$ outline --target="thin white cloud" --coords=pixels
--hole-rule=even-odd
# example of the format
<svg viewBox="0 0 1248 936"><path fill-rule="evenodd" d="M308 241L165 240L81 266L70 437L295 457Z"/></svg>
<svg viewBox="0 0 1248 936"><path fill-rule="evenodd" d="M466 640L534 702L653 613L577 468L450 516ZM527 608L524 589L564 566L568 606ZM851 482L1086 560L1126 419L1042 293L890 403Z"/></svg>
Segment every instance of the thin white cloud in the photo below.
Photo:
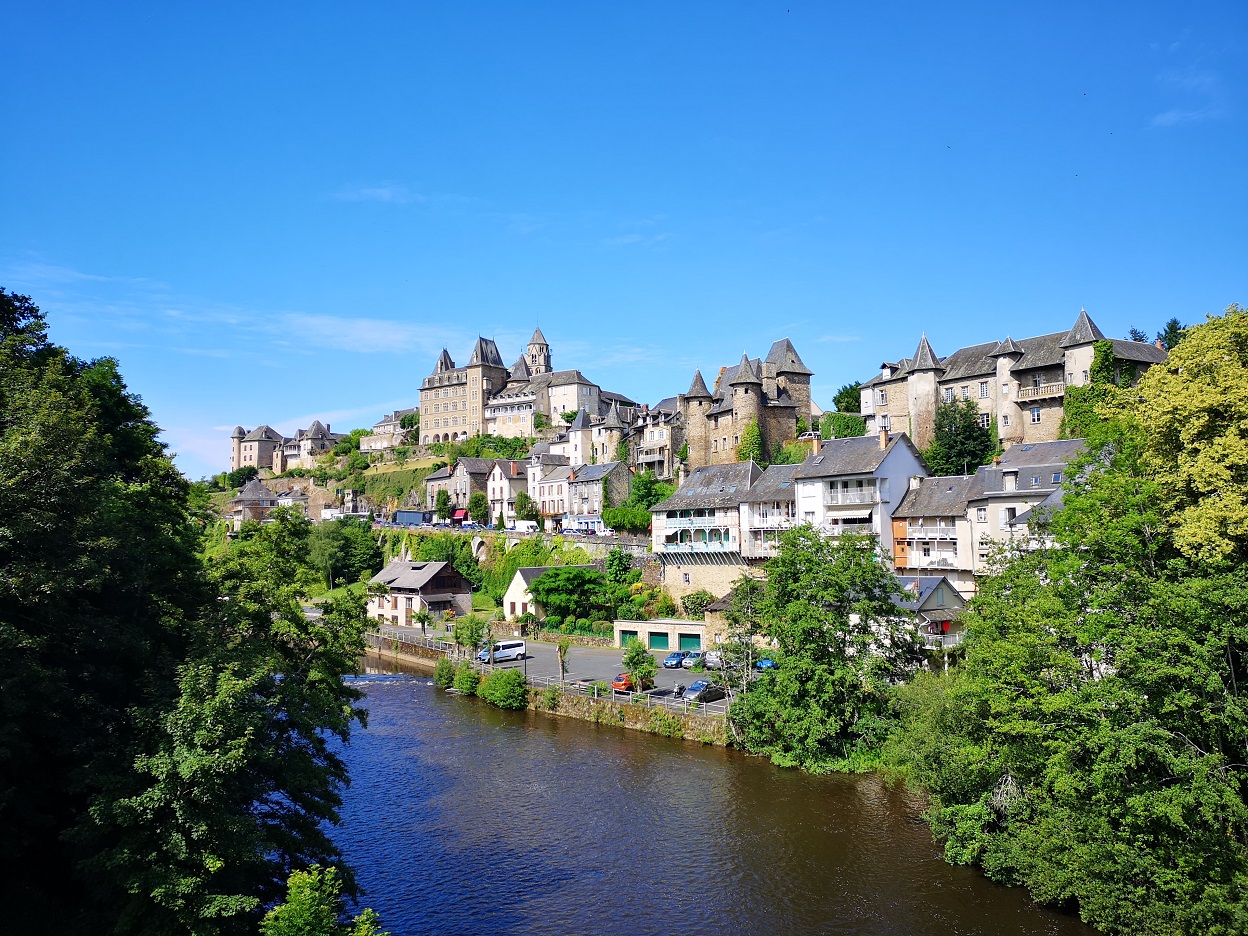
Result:
<svg viewBox="0 0 1248 936"><path fill-rule="evenodd" d="M1172 109L1155 115L1149 123L1154 127L1173 127L1191 123L1196 123L1221 117L1223 113L1220 108L1210 106L1193 110Z"/></svg>
<svg viewBox="0 0 1248 936"><path fill-rule="evenodd" d="M1157 128L1171 128L1218 119L1226 115L1222 85L1216 73L1193 66L1165 69L1157 75L1156 82L1166 96L1176 100L1175 105L1157 113L1150 119L1150 126Z"/></svg>
<svg viewBox="0 0 1248 936"><path fill-rule="evenodd" d="M338 200L352 202L364 202L368 201L392 204L424 203L428 199L422 194L414 191L404 184L392 182L383 182L375 184L355 185L345 186L333 195Z"/></svg>

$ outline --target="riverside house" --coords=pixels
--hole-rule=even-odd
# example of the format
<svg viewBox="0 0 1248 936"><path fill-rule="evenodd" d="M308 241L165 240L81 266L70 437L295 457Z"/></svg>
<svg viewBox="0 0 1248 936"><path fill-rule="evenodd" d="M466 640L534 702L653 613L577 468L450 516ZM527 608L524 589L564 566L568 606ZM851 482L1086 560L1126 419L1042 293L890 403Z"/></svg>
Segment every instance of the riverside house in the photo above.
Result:
<svg viewBox="0 0 1248 936"><path fill-rule="evenodd" d="M388 593L370 596L366 612L370 619L393 624L411 625L414 614L422 610L438 616L451 610L456 616L471 613L472 607L470 583L449 563L436 561L422 562L394 559L370 580L370 584L388 586Z"/></svg>

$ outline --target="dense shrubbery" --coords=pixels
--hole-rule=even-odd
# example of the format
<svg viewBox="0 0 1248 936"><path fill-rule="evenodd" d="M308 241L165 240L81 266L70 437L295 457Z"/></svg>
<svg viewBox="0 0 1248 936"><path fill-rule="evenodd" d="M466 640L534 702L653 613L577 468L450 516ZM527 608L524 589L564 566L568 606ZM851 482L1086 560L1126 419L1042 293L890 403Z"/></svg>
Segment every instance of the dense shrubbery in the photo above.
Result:
<svg viewBox="0 0 1248 936"><path fill-rule="evenodd" d="M464 695L475 695L479 692L480 680L480 675L471 661L463 660L456 669L452 685L455 690Z"/></svg>
<svg viewBox="0 0 1248 936"><path fill-rule="evenodd" d="M486 701L500 708L517 710L526 708L528 703L528 691L527 682L522 672L514 669L496 671L489 675L481 682L478 694Z"/></svg>
<svg viewBox="0 0 1248 936"><path fill-rule="evenodd" d="M444 655L439 657L435 665L434 679L435 683L439 688L448 689L452 687L455 677L455 666L447 656Z"/></svg>

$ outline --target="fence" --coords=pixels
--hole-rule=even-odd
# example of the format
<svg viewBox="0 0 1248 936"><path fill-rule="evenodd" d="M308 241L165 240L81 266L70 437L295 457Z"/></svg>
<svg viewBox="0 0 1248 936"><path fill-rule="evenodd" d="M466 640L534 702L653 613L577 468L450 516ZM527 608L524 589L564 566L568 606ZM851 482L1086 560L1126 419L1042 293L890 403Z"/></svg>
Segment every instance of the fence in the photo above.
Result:
<svg viewBox="0 0 1248 936"><path fill-rule="evenodd" d="M608 700L615 704L629 704L653 708L662 708L684 714L711 716L725 716L732 697L707 703L686 700L682 697L673 697L669 689L655 689L643 692L634 692L615 690L596 681L582 679L569 681L550 676L529 675L525 673L528 686L541 689L557 685L563 692L595 699ZM376 632L365 633L367 643L373 648L402 652L405 647L420 648L449 656L460 649L452 642L433 638L412 636L392 637ZM503 664L482 663L471 657L471 662L479 672L488 674L500 668Z"/></svg>

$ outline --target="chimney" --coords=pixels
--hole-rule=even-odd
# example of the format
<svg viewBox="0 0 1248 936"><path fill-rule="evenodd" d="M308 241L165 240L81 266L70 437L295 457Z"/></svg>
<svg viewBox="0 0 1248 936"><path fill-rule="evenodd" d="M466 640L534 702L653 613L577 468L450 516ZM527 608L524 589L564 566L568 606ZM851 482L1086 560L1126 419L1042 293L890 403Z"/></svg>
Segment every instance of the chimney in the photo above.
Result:
<svg viewBox="0 0 1248 936"><path fill-rule="evenodd" d="M889 433L887 429L881 429L879 432L879 446L880 450L884 450L888 447L889 441Z"/></svg>
<svg viewBox="0 0 1248 936"><path fill-rule="evenodd" d="M922 479L920 475L912 475L909 480L909 490L914 491L919 489Z"/></svg>
<svg viewBox="0 0 1248 936"><path fill-rule="evenodd" d="M1156 347L1161 350L1165 350L1161 339L1159 337L1155 342Z"/></svg>

